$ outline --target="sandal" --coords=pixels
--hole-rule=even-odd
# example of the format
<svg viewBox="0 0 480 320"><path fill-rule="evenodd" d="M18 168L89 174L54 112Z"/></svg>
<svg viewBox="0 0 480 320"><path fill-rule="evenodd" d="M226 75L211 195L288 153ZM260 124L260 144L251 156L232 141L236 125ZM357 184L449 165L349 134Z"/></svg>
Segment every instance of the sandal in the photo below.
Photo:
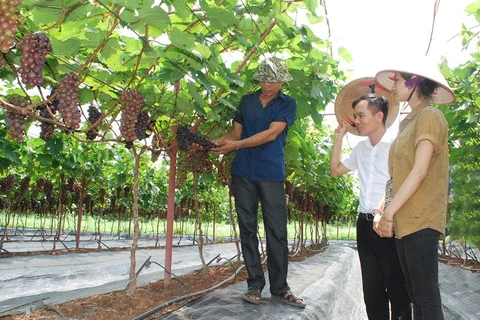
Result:
<svg viewBox="0 0 480 320"><path fill-rule="evenodd" d="M305 308L306 306L303 299L299 298L290 291L288 291L284 294L276 297L281 300L286 304L300 308ZM300 300L300 304L299 302Z"/></svg>
<svg viewBox="0 0 480 320"><path fill-rule="evenodd" d="M247 290L243 296L243 299L246 301L257 305L261 303L261 288L251 287Z"/></svg>

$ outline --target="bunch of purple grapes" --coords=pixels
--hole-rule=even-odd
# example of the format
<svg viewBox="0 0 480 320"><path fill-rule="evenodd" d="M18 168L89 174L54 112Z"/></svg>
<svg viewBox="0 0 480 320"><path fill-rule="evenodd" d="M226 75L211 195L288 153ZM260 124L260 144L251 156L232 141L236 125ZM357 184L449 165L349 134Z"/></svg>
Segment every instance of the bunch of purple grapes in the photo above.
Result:
<svg viewBox="0 0 480 320"><path fill-rule="evenodd" d="M25 134L25 116L11 111L6 111L6 117L8 125L8 138L19 143L23 143L23 138ZM28 104L27 100L19 95L15 94L7 98L7 102L18 107L25 108Z"/></svg>
<svg viewBox="0 0 480 320"><path fill-rule="evenodd" d="M94 105L90 105L88 109L88 120L91 125L95 124L102 116L102 114L100 110L95 106ZM98 131L94 126L93 128L87 131L86 135L88 140L94 140L98 135Z"/></svg>
<svg viewBox="0 0 480 320"><path fill-rule="evenodd" d="M48 37L42 33L34 33L26 35L20 45L21 51L21 60L20 58L21 65L18 70L21 75L23 83L31 87L39 86L43 86L43 75L42 70L46 60L46 55L53 50Z"/></svg>
<svg viewBox="0 0 480 320"><path fill-rule="evenodd" d="M40 125L41 129L39 137L46 142L53 138L54 134L55 125L52 124L47 122L42 121ZM52 117L50 113L54 115L57 112L58 108L58 101L55 97L48 105L48 107L44 107L40 109L39 114L42 117L48 119L52 119ZM54 89L49 96L47 96L48 100L53 94L54 96L56 89ZM48 110L49 108L50 112Z"/></svg>
<svg viewBox="0 0 480 320"><path fill-rule="evenodd" d="M209 150L213 148L217 147L217 145L207 138L201 135L191 132L188 127L183 126L179 126L177 130L177 143L180 150L184 151L188 150L193 143L197 144L205 150Z"/></svg>
<svg viewBox="0 0 480 320"><path fill-rule="evenodd" d="M9 193L13 190L15 179L15 177L11 174L7 176L0 179L0 192L4 194L8 194Z"/></svg>
<svg viewBox="0 0 480 320"><path fill-rule="evenodd" d="M81 113L79 107L79 102L78 95L79 85L78 76L74 73L69 73L64 76L61 81L56 91L58 103L58 107L61 114L62 114L63 120L66 126L73 129L77 129L80 127L81 117Z"/></svg>
<svg viewBox="0 0 480 320"><path fill-rule="evenodd" d="M149 129L150 123L150 118L148 112L144 111L141 111L137 117L137 119L135 125L135 129L136 137L138 140L142 140L148 137L147 130Z"/></svg>
<svg viewBox="0 0 480 320"><path fill-rule="evenodd" d="M0 51L4 53L9 53L10 49L14 44L15 37L18 30L18 26L16 20L16 10L18 6L21 2L21 0L2 0L0 3Z"/></svg>
<svg viewBox="0 0 480 320"><path fill-rule="evenodd" d="M119 100L119 104L121 105L121 109L122 113L120 123L120 131L122 135L127 142L133 142L137 138L135 129L135 125L137 118L144 103L144 99L140 91L137 91L133 89L126 89L121 92Z"/></svg>

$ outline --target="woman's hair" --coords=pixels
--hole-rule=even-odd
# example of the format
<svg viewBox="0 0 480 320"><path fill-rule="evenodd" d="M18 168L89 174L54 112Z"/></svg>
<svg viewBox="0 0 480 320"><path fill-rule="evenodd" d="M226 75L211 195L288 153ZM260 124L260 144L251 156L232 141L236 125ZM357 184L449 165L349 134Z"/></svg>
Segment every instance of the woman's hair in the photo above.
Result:
<svg viewBox="0 0 480 320"><path fill-rule="evenodd" d="M430 99L433 94L439 85L435 82L428 79L424 79L416 88L419 96L420 98L429 99ZM407 81L411 79L415 75L409 73L401 72L400 75Z"/></svg>
<svg viewBox="0 0 480 320"><path fill-rule="evenodd" d="M355 100L352 104L352 108L355 108L358 103L366 99L368 103L367 108L374 114L381 112L383 113L383 118L382 120L384 125L386 125L387 116L388 116L389 107L389 103L387 99L383 96L378 96L374 93L370 93L370 94L363 95L363 96Z"/></svg>

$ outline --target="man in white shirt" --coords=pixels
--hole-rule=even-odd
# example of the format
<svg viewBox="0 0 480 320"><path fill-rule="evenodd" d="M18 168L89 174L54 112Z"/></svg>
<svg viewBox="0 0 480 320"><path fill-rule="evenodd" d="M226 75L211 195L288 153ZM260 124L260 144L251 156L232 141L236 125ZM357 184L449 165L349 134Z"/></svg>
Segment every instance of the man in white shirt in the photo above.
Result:
<svg viewBox="0 0 480 320"><path fill-rule="evenodd" d="M352 81L343 88L336 100L335 106L337 118L340 124L335 131L333 147L330 162L330 173L332 177L339 177L351 171L358 171L360 190L360 197L357 222L357 247L361 266L364 300L369 320L411 319L410 302L405 289L403 275L398 260L394 238L380 238L373 229L373 222L374 214L383 212L383 200L386 182L389 178L387 166L390 143L386 141L385 137L387 117L391 125L396 116L396 112L392 112L389 118L389 101L383 96L378 96L374 93L375 85L372 78L365 78ZM358 143L346 159L341 161L342 142L347 130L351 132L368 138ZM353 113L350 117L347 108ZM377 93L382 90L377 87ZM343 115L339 117L343 110Z"/></svg>

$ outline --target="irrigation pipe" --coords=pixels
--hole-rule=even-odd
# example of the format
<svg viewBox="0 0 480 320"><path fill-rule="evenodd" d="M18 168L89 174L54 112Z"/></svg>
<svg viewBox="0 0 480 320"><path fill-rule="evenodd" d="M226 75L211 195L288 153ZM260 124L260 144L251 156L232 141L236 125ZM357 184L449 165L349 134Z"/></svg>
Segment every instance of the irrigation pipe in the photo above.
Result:
<svg viewBox="0 0 480 320"><path fill-rule="evenodd" d="M183 300L187 300L191 298L211 292L220 287L226 283L236 278L238 274L245 266L244 264L237 269L233 275L221 282L207 289L197 292L182 296L166 302L132 319L133 320L142 320L166 308L171 305ZM267 258L266 256L262 262L263 265L266 262Z"/></svg>

